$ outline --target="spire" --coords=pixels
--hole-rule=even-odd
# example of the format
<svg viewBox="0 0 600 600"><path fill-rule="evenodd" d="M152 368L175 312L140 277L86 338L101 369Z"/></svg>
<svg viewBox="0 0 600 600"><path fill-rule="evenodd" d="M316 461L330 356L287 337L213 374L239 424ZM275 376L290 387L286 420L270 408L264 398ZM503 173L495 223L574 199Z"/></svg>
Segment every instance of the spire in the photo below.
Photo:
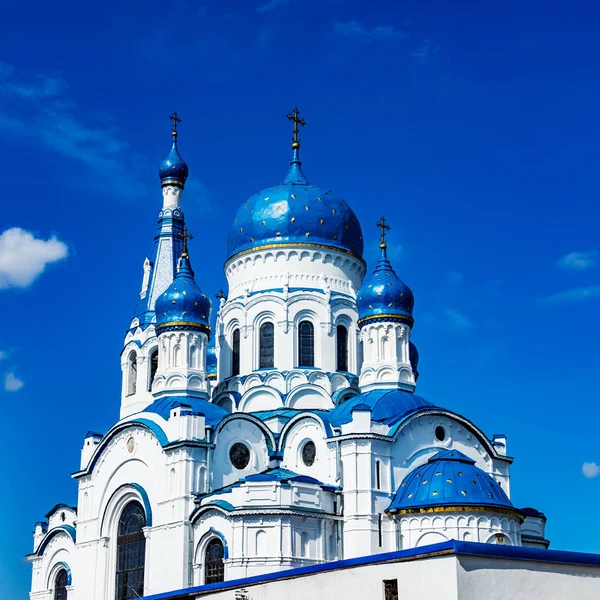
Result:
<svg viewBox="0 0 600 600"><path fill-rule="evenodd" d="M286 115L288 119L294 123L292 141L293 156L290 165L291 167L283 183L303 185L308 184L308 181L302 170L299 152L300 148L299 131L299 126L304 127L306 123L299 115L299 109L295 108L292 113Z"/></svg>
<svg viewBox="0 0 600 600"><path fill-rule="evenodd" d="M176 277L183 277L194 278L194 272L192 268L188 252L187 239L193 239L192 235L188 233L188 228L184 224L183 231L176 234L183 239L183 250L181 255L178 269Z"/></svg>
<svg viewBox="0 0 600 600"><path fill-rule="evenodd" d="M169 118L173 121L172 134L172 147L170 152L160 166L159 175L163 187L168 186L175 186L183 189L189 173L188 166L179 154L177 143L178 133L178 124L182 122L175 111Z"/></svg>

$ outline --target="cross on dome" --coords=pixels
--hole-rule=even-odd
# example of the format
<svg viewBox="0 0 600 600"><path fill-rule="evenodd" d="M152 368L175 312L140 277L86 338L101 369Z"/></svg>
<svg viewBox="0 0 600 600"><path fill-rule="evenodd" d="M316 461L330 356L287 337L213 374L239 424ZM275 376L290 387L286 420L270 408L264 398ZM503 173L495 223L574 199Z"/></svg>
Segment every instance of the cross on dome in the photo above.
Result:
<svg viewBox="0 0 600 600"><path fill-rule="evenodd" d="M392 228L386 223L385 217L383 215L376 224L376 228L377 227L381 228L380 248L382 249L387 248L387 244L385 240L386 232Z"/></svg>
<svg viewBox="0 0 600 600"><path fill-rule="evenodd" d="M177 130L178 124L182 122L180 118L179 119L178 114L176 111L171 115L169 117L173 122L173 129L172 134L175 138L178 134Z"/></svg>
<svg viewBox="0 0 600 600"><path fill-rule="evenodd" d="M183 232L179 232L177 235L183 238L183 250L182 257L188 257L188 251L187 240L189 239L193 239L193 235L189 234L187 226L184 225L184 227Z"/></svg>
<svg viewBox="0 0 600 600"><path fill-rule="evenodd" d="M299 116L299 110L297 107L293 109L293 114L287 114L287 119L294 122L292 149L293 148L295 150L300 148L300 144L298 136L299 132L299 126L305 126L306 122L301 118Z"/></svg>

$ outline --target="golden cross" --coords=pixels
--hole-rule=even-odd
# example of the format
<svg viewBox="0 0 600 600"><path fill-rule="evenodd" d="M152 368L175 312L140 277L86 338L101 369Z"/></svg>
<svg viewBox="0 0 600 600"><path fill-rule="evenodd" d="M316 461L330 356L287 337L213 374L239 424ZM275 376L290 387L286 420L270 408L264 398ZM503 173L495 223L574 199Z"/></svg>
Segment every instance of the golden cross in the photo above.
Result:
<svg viewBox="0 0 600 600"><path fill-rule="evenodd" d="M386 231L390 230L390 226L386 223L385 219L386 218L382 216L381 218L376 224L377 227L381 228L380 248L387 248L387 245L385 240L386 232Z"/></svg>
<svg viewBox="0 0 600 600"><path fill-rule="evenodd" d="M178 116L177 112L174 112L173 114L168 117L173 121L173 128L172 135L175 136L178 134L177 129L178 124L181 123L181 119Z"/></svg>
<svg viewBox="0 0 600 600"><path fill-rule="evenodd" d="M300 109L296 108L293 110L293 114L287 114L287 119L294 122L293 137L292 149L299 149L300 145L298 137L299 131L298 125L303 126L307 125L303 119L299 117L299 110Z"/></svg>
<svg viewBox="0 0 600 600"><path fill-rule="evenodd" d="M193 239L192 235L188 233L188 229L185 225L184 228L183 232L179 232L177 235L183 238L183 251L182 256L188 257L188 253L187 240L189 239Z"/></svg>
<svg viewBox="0 0 600 600"><path fill-rule="evenodd" d="M226 295L224 293L223 289L220 289L218 293L217 293L215 297L220 300L221 299L226 299Z"/></svg>

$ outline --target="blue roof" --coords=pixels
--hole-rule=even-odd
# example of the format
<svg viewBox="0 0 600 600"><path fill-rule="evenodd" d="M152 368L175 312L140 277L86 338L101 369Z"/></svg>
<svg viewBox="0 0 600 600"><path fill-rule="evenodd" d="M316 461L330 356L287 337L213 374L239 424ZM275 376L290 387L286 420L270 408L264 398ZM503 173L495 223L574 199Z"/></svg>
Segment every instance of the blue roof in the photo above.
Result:
<svg viewBox="0 0 600 600"><path fill-rule="evenodd" d="M291 482L289 481L318 485L325 488L333 488L333 486L329 486L312 477L299 474L283 468L276 467L254 475L250 475L240 480L242 482L278 481L282 483Z"/></svg>
<svg viewBox="0 0 600 600"><path fill-rule="evenodd" d="M173 130L173 138L172 147L168 155L162 162L159 169L159 175L162 186L173 185L183 188L189 173L188 166L179 154L177 144L177 131Z"/></svg>
<svg viewBox="0 0 600 600"><path fill-rule="evenodd" d="M157 333L170 330L183 330L203 331L210 334L211 301L194 280L194 274L186 251L181 256L180 267L173 281L164 293L157 299L155 307L156 317L156 329Z"/></svg>
<svg viewBox="0 0 600 600"><path fill-rule="evenodd" d="M359 314L358 326L365 322L373 319L398 320L413 325L414 296L410 289L396 274L387 258L386 245L382 243L381 250L381 257L373 273L365 278L358 294L357 303Z"/></svg>
<svg viewBox="0 0 600 600"><path fill-rule="evenodd" d="M330 412L330 421L335 427L352 421L352 412L357 406L364 405L370 407L372 412L371 419L377 422L381 422L391 426L397 423L404 418L422 409L436 407L431 402L415 394L397 389L376 389L356 396L338 406Z"/></svg>
<svg viewBox="0 0 600 600"><path fill-rule="evenodd" d="M296 244L308 245L313 244L324 245L347 251L362 257L363 247L362 230L357 217L348 204L341 198L329 190L310 184L303 172L297 151L295 150L290 170L282 183L263 190L249 198L237 211L231 229L228 244L228 257L267 244L285 245Z"/></svg>
<svg viewBox="0 0 600 600"><path fill-rule="evenodd" d="M180 396L170 396L156 400L142 411L142 413L148 412L157 414L166 420L168 420L172 409L182 405L190 406L193 413L203 414L207 425L214 425L229 414L225 409L206 400L199 398Z"/></svg>
<svg viewBox="0 0 600 600"><path fill-rule="evenodd" d="M439 506L479 506L497 508L513 509L513 506L501 486L491 476L475 466L475 461L456 450L442 450L433 456L424 464L409 473L399 487L392 502L387 510L390 512Z"/></svg>

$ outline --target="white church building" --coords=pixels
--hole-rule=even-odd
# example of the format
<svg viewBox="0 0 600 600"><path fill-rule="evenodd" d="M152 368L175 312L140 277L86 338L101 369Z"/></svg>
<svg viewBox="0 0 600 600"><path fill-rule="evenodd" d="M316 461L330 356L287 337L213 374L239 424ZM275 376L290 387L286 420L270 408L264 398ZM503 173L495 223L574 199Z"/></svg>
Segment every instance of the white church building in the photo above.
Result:
<svg viewBox="0 0 600 600"><path fill-rule="evenodd" d="M88 432L83 439L79 469L72 475L78 485L77 507L58 504L35 526L30 600L122 600L141 597L196 598L209 594L231 599L331 597L338 592L349 598L517 598L517 584L506 596L458 594L459 578L449 575L466 556L503 561L501 571L514 575L515 560L541 564L547 599L561 586L545 577L551 565L571 564L575 570L589 568L594 573L572 579L595 585L596 597L583 588L573 598L600 597L600 557L548 550L543 513L511 502L510 456L505 435L488 436L470 420L418 395L418 353L412 337L414 297L388 260L384 217L366 236L349 204L333 192L309 182L300 163L298 128L304 124L297 111L288 116L294 125L291 164L282 181L247 198L233 217L224 267L229 289L211 301L210 287L188 251L184 190L189 170L178 151L178 115L173 115L173 147L159 170L163 197L152 254L143 261L143 276L135 313L128 325L121 354L122 388L119 420L105 433ZM365 244L379 244L380 259L368 266L362 256ZM369 577L379 581L370 595L360 585ZM473 582L463 589L479 590Z"/></svg>

